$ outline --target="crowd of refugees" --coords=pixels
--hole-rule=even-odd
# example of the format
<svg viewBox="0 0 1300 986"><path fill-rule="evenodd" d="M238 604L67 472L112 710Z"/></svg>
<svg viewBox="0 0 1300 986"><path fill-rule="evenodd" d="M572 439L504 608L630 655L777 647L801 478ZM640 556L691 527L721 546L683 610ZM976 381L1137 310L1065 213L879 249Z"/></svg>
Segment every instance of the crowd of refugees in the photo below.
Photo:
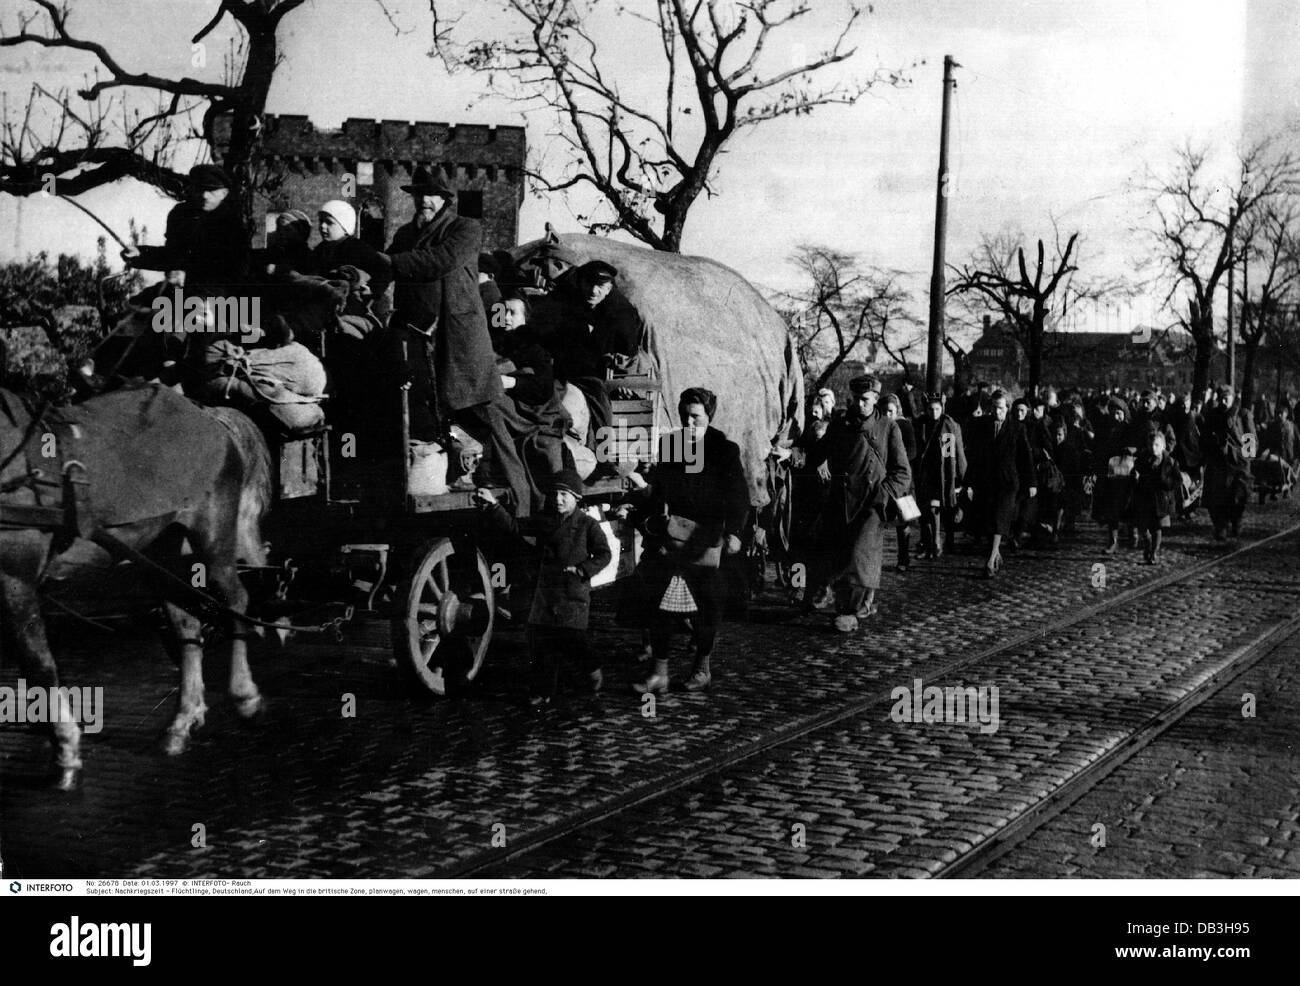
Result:
<svg viewBox="0 0 1300 986"><path fill-rule="evenodd" d="M954 550L954 534L960 529L984 557L983 576L996 578L1005 554L1026 547L1051 548L1076 532L1078 519L1088 513L1106 532L1105 554L1141 545L1145 564L1160 564L1164 532L1203 501L1217 541L1238 536L1255 471L1262 496L1288 491L1300 461L1291 400L1258 399L1251 410L1237 405L1233 388L1224 384L1198 395L1114 388L1059 391L1050 385L1040 395L1014 398L981 382L952 395L923 394L907 382L882 401L879 379L866 375L850 380L848 405L841 409L835 392L822 388L811 403L808 423L796 447L793 539L796 556L806 559L810 578L804 604L812 610L835 606L835 629L850 633L875 611L874 594L880 583L886 526L897 526L897 571L908 571L913 517L924 557L934 559Z"/></svg>
<svg viewBox="0 0 1300 986"><path fill-rule="evenodd" d="M643 320L618 287L619 270L598 260L582 264L553 236L520 267L511 252L483 253L481 225L456 213L456 193L442 172L419 167L406 187L415 214L384 249L359 237L357 210L343 199L324 203L314 218L296 210L280 214L263 250L250 249L230 195L231 183L219 166L202 164L191 171L189 197L168 216L165 245L125 249L127 265L167 273L155 296L175 288L201 300L254 292L264 304L254 346L244 330L156 336L156 376L202 401L236 403L274 427L301 434L320 424L326 398L336 431L354 432L364 449L385 450L400 433L389 396L403 392L412 461L432 447L447 459L448 473L435 489L473 491L484 533L524 563L532 706L547 707L555 693L561 655L575 658L593 692L602 689L603 671L585 643L592 579L611 563L610 545L581 502L591 483L618 473L628 485L621 513L645 533L643 556L620 596L621 617L639 629L652 670L632 687L641 694L666 692L673 634L688 630L693 664L685 689L706 690L723 603L722 558L740 552L750 504L738 446L712 425L719 398L702 386L679 395L680 438L695 447L623 470L597 456L619 375L646 373ZM1052 547L1087 511L1107 532L1106 552L1142 542L1146 563L1159 563L1163 532L1202 496L1218 539L1237 535L1250 489L1252 459L1290 477L1299 457L1290 403L1257 402L1253 413L1236 405L1230 386L1197 395L1088 389L1015 398L979 383L951 396L922 393L908 383L886 396L877 377L850 380L845 407L830 389L817 393L793 449L794 554L808 563L807 607L834 610L834 629L850 634L875 613L888 527L896 528L899 572L910 568L913 527L925 559L953 552L958 530L982 552L984 576L997 577L1005 553L1029 546Z"/></svg>

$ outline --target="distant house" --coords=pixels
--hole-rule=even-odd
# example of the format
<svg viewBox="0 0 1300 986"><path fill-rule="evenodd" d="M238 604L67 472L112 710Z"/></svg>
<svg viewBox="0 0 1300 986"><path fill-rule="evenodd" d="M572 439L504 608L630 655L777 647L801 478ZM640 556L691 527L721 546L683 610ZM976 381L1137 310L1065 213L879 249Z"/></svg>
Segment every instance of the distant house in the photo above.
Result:
<svg viewBox="0 0 1300 986"><path fill-rule="evenodd" d="M1191 386L1194 372L1191 335L1180 329L1163 330L1144 327L1131 333L1101 332L1057 332L1046 336L1043 364L1043 382L1060 387L1121 387L1184 390ZM1028 384L1028 363L1014 334L1003 322L992 323L986 318L984 331L970 351L970 369L973 379L1020 392ZM1226 355L1217 351L1210 367L1210 380L1222 379L1226 372Z"/></svg>

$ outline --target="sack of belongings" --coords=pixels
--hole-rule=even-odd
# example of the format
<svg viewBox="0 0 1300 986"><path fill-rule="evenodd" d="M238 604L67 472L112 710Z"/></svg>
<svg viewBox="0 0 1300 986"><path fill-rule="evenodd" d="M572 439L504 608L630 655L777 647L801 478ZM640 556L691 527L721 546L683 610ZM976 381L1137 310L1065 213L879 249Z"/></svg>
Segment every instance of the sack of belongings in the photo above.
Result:
<svg viewBox="0 0 1300 986"><path fill-rule="evenodd" d="M272 349L246 349L231 340L222 339L209 344L204 350L204 365L208 375L192 395L205 403L230 403L251 413L263 408L289 431L307 430L323 423L324 414L320 404L326 391L327 377L322 362L303 345L295 342Z"/></svg>

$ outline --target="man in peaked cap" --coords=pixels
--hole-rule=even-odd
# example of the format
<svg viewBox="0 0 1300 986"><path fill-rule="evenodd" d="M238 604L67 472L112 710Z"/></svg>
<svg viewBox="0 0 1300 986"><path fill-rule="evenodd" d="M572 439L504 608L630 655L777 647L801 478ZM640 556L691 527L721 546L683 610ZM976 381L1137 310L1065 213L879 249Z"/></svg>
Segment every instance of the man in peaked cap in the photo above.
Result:
<svg viewBox="0 0 1300 986"><path fill-rule="evenodd" d="M134 268L169 272L169 282L183 286L187 294L209 296L237 294L247 289L249 246L244 227L234 200L230 197L231 183L223 169L214 164L199 164L191 169L187 183L187 198L168 213L164 246L126 247L121 255L127 265Z"/></svg>
<svg viewBox="0 0 1300 986"><path fill-rule="evenodd" d="M899 425L877 409L881 386L877 377L866 375L853 378L848 385L852 395L845 415L833 420L824 440L810 453L809 464L831 488L817 527L818 562L822 570L818 583L835 586L836 604L835 630L847 633L857 630L860 619L870 617L876 610L874 599L882 568L887 511L891 511L893 500L906 494L911 483L911 470Z"/></svg>
<svg viewBox="0 0 1300 986"><path fill-rule="evenodd" d="M458 424L484 447L484 456L473 477L461 480L461 486L508 486L514 493L517 511L526 516L530 509L528 482L501 414L506 399L495 363L486 317L478 291L478 260L483 239L480 223L456 214L456 194L443 173L420 166L404 189L413 197L415 218L396 232L386 254L394 280L394 309L390 326L408 343L412 437L424 441L440 440L446 423Z"/></svg>

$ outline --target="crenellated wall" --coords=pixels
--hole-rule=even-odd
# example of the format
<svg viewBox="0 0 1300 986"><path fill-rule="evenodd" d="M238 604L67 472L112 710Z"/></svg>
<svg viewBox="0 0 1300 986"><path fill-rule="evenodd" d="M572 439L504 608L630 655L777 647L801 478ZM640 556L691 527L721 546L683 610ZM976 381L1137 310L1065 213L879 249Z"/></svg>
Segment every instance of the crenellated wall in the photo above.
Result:
<svg viewBox="0 0 1300 986"><path fill-rule="evenodd" d="M263 118L262 146L257 162L259 188L253 205L258 214L273 214L299 208L313 217L325 201L342 197L362 211L367 202L377 206L383 217L365 221L362 234L386 246L396 229L410 220L413 213L411 198L401 190L418 165L441 166L461 196L461 211L472 215L480 198L486 250L515 246L518 238L518 212L524 194L525 128L350 118L337 130L318 130L305 115L269 115ZM222 148L229 117L217 120L217 145ZM370 166L369 184L363 172L365 164ZM259 244L266 232L258 228Z"/></svg>

